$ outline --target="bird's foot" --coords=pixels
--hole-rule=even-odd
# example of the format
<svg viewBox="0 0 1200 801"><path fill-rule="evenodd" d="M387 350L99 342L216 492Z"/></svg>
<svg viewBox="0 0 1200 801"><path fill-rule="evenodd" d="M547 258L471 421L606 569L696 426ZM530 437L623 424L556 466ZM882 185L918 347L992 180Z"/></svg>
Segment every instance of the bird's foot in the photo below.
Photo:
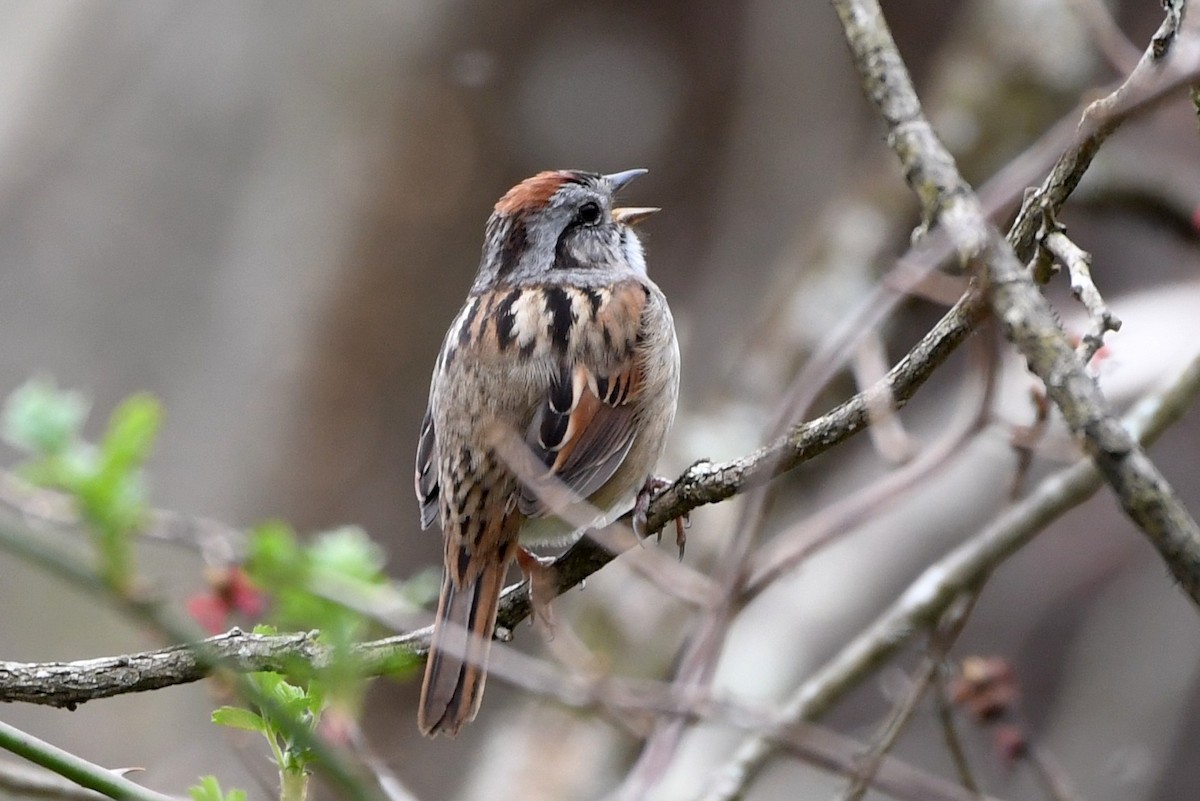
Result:
<svg viewBox="0 0 1200 801"><path fill-rule="evenodd" d="M528 582L531 611L531 617L535 624L541 626L549 637L553 637L554 625L551 603L557 595L557 573L553 566L553 558L541 557L522 547L518 547L516 559L519 568Z"/></svg>
<svg viewBox="0 0 1200 801"><path fill-rule="evenodd" d="M647 517L651 501L674 483L671 480L663 477L653 475L648 478L638 494L633 511L632 523L635 534L640 538L645 538L647 534ZM686 528L690 526L690 516L686 513L675 519L676 541L679 551L679 558L682 559L686 543ZM661 541L661 529L658 533L658 540Z"/></svg>

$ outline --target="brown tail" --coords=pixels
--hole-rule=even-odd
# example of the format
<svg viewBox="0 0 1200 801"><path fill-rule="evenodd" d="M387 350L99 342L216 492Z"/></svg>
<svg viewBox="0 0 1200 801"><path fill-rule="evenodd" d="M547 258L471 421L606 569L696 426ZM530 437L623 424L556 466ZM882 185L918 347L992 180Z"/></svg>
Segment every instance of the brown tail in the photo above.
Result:
<svg viewBox="0 0 1200 801"><path fill-rule="evenodd" d="M511 557L506 553L504 557L486 560L479 575L456 587L448 569L444 571L437 613L421 692L418 726L427 737L442 733L452 736L465 724L474 718L479 708L486 677L486 665L496 621L499 599Z"/></svg>

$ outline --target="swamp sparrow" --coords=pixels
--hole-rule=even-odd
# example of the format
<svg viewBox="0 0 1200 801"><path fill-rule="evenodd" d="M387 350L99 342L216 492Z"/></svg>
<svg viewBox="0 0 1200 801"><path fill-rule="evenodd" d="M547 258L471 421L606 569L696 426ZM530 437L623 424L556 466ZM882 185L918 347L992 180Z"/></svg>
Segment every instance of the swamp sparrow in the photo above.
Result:
<svg viewBox="0 0 1200 801"><path fill-rule="evenodd" d="M613 195L645 169L607 175L573 171L547 171L521 182L499 199L489 220L478 274L465 303L447 332L435 366L416 459L416 486L423 528L440 519L445 544L443 579L420 700L419 725L425 735L454 734L478 712L501 591L510 563L521 555L522 568L537 564L521 545L567 545L590 527L605 525L635 506L635 527L644 526L646 505L656 482L651 475L676 412L679 354L671 313L660 289L648 278L642 245L631 227L659 209L612 207ZM548 476L589 504L584 520L577 514L568 522L551 509L537 479ZM519 469L504 434L517 443L536 476Z"/></svg>

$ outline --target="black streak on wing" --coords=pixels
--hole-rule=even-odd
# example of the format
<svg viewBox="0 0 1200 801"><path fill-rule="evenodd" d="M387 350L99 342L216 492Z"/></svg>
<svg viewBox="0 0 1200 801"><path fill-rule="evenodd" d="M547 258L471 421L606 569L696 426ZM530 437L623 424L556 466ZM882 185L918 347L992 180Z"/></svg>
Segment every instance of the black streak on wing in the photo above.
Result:
<svg viewBox="0 0 1200 801"><path fill-rule="evenodd" d="M427 410L422 422L417 455L416 482L418 499L420 504L421 525L423 529L429 527L438 516L440 491L436 471L433 464L433 452L436 440L431 413Z"/></svg>
<svg viewBox="0 0 1200 801"><path fill-rule="evenodd" d="M552 383L542 415L538 433L539 444L544 452L539 454L547 464L553 462L551 454L562 447L569 426L571 410L574 403L572 377L570 370L565 371Z"/></svg>

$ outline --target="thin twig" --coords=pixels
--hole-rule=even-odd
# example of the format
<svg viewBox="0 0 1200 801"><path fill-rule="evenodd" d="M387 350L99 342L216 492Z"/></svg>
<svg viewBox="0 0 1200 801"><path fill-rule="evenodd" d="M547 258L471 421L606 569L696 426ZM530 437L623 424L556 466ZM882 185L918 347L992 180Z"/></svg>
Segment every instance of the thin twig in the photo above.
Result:
<svg viewBox="0 0 1200 801"><path fill-rule="evenodd" d="M948 661L943 660L934 676L937 713L944 740L960 782L967 791L977 796L981 794L979 785L970 768L954 718L954 710L949 699L947 684Z"/></svg>
<svg viewBox="0 0 1200 801"><path fill-rule="evenodd" d="M869 751L863 754L859 770L840 797L840 801L861 801L880 765L916 712L918 706L963 628L978 596L977 589L961 598L947 610L931 637L929 650L909 680L907 692L896 705L878 734Z"/></svg>
<svg viewBox="0 0 1200 801"><path fill-rule="evenodd" d="M1091 255L1078 246L1060 229L1047 234L1042 240L1042 245L1059 263L1067 268L1072 292L1086 309L1090 323L1075 351L1081 363L1087 364L1104 344L1104 335L1110 331L1118 331L1122 324L1120 319L1111 311L1096 287L1091 275Z"/></svg>
<svg viewBox="0 0 1200 801"><path fill-rule="evenodd" d="M851 776L856 769L856 757L866 746L819 726L782 720L775 709L719 698L703 687L687 687L660 681L581 676L561 670L548 662L508 648L495 653L489 669L496 668L496 676L525 691L579 709L623 721L630 716L667 720L722 722L742 730L769 737L778 747L813 766L844 776ZM888 756L870 785L899 799L974 801L972 797L953 784Z"/></svg>
<svg viewBox="0 0 1200 801"><path fill-rule="evenodd" d="M152 509L147 516L146 524L138 534L145 538L186 547L200 553L208 564L224 565L240 562L244 555L246 538L244 531L210 518L185 515L170 510ZM64 493L31 485L12 472L0 470L0 506L31 528L78 528L84 525L73 499Z"/></svg>
<svg viewBox="0 0 1200 801"><path fill-rule="evenodd" d="M1024 760L1029 766L1052 801L1084 801L1083 797L1077 791L1064 773L1053 761L1049 756L1031 744L1027 744Z"/></svg>
<svg viewBox="0 0 1200 801"><path fill-rule="evenodd" d="M362 763L373 773L380 788L389 801L416 801L416 797L384 760L376 752L356 721L351 720L346 722L348 742Z"/></svg>

